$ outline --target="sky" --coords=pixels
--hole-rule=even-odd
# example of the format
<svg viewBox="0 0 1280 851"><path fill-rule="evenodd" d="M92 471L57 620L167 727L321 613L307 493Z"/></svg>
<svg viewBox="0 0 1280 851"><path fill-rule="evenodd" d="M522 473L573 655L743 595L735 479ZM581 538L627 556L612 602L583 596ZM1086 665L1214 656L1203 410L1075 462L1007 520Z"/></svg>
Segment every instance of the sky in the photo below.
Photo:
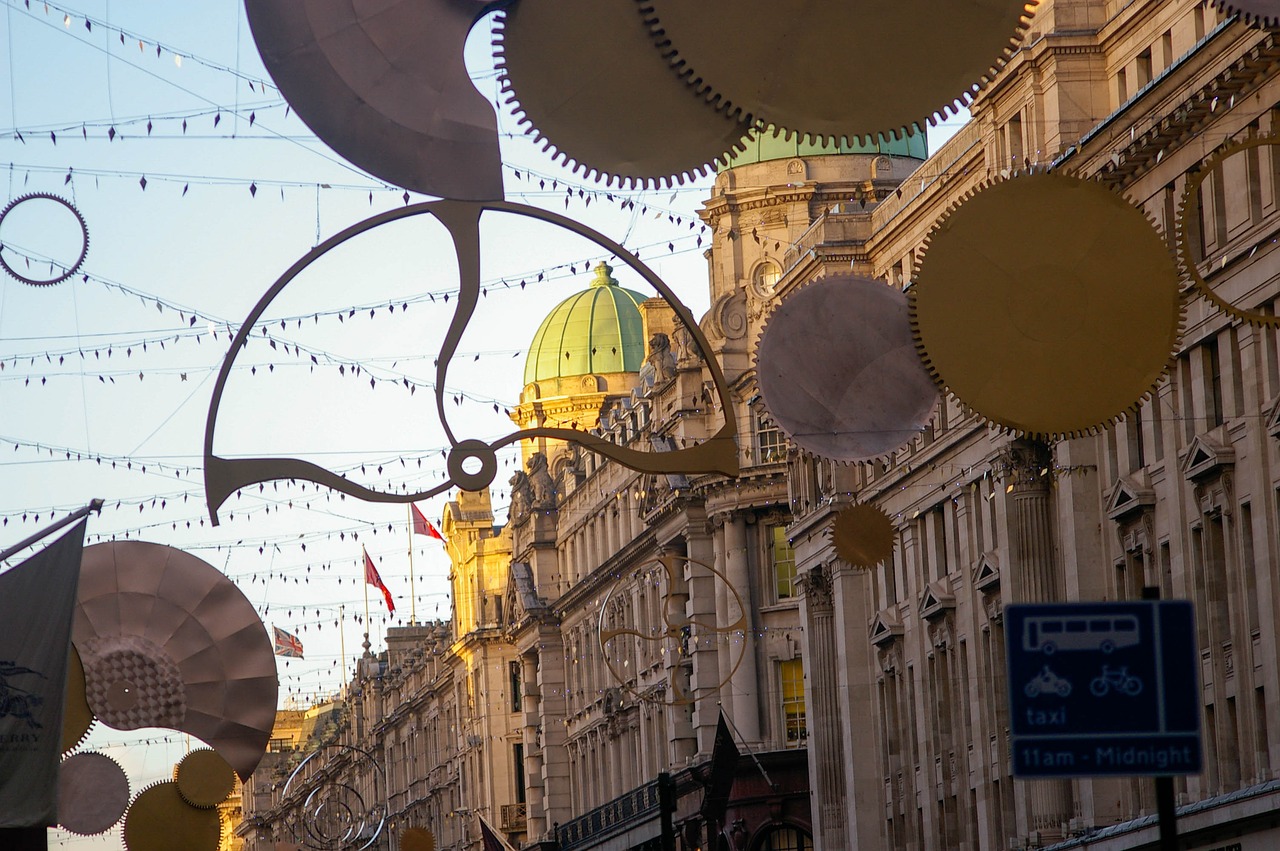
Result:
<svg viewBox="0 0 1280 851"><path fill-rule="evenodd" d="M344 162L292 114L262 66L239 2L131 0L1 0L0 184L7 205L30 193L56 194L78 211L90 236L84 265L67 282L37 288L0 274L0 548L13 544L96 497L107 507L88 522L87 544L137 538L186 550L228 574L267 624L299 635L307 658L279 661L282 705L308 705L338 691L346 663L360 651L364 602L360 548L367 548L397 604L388 618L376 592L369 601L375 650L387 625L449 618L448 560L437 541L415 537L411 600L405 506L359 502L308 484L254 487L227 501L214 528L203 497L202 448L212 389L233 333L275 279L324 239L374 214L406 206L406 193ZM215 433L215 451L222 456L288 455L308 459L377 489L412 493L443 482L446 439L433 403L434 359L459 285L453 250L438 223L416 216L353 239L307 268L270 306L232 368ZM518 401L527 346L541 317L591 279L589 267L608 256L600 246L547 225L509 216L486 216L481 231L483 296L450 369L445 405L455 435L490 440L515 430L504 412ZM707 309L706 232L696 215L711 181L638 193L587 182L551 161L498 106L507 198L570 216L636 252L699 317ZM0 224L4 258L26 275L45 278L72 262L82 246L80 226L67 206L34 198L17 204ZM135 788L169 777L173 764L192 743L171 730L117 731L98 726L87 743L123 764ZM477 87L498 104L486 21L468 40L467 63ZM504 518L514 448L502 453L493 496L499 523ZM119 829L93 839L51 833L52 847L116 846ZM418 503L437 525L448 493ZM652 292L630 269L614 272L625 287ZM959 121L930 134L935 148Z"/></svg>

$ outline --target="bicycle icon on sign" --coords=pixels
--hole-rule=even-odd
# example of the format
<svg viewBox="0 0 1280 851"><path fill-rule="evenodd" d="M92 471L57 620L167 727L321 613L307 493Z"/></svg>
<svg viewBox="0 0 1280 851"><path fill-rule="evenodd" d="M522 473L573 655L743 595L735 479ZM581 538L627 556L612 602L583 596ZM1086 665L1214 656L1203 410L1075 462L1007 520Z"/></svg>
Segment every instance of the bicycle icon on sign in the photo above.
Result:
<svg viewBox="0 0 1280 851"><path fill-rule="evenodd" d="M1134 697L1141 693L1143 686L1142 679L1128 673L1128 666L1121 666L1113 669L1103 664L1101 673L1090 682L1090 692L1096 697L1104 697L1112 690L1127 696Z"/></svg>
<svg viewBox="0 0 1280 851"><path fill-rule="evenodd" d="M1138 617L1130 615L1104 617L1076 616L1044 616L1027 618L1024 623L1022 647L1027 652L1040 652L1047 656L1060 651L1085 651L1098 650L1105 654L1109 654L1120 648L1139 645L1141 640Z"/></svg>

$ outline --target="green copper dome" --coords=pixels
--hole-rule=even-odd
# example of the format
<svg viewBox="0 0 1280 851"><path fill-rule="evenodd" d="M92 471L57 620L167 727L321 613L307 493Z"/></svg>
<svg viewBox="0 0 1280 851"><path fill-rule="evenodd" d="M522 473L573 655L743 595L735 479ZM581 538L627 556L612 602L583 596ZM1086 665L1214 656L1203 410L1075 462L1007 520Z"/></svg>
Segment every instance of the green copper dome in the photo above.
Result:
<svg viewBox="0 0 1280 851"><path fill-rule="evenodd" d="M767 132L753 132L744 144L745 150L718 167L719 171L748 164L795 157L815 156L835 154L883 154L926 159L928 154L926 132L922 129L915 133L892 140L880 135L873 144L833 144L804 141L800 134L793 134L790 139Z"/></svg>
<svg viewBox="0 0 1280 851"><path fill-rule="evenodd" d="M602 262L594 268L595 276L589 288L566 299L550 312L535 334L526 360L524 383L571 376L628 372L638 372L644 361L646 350L640 306L648 297L641 293L622 288L611 275L612 268Z"/></svg>

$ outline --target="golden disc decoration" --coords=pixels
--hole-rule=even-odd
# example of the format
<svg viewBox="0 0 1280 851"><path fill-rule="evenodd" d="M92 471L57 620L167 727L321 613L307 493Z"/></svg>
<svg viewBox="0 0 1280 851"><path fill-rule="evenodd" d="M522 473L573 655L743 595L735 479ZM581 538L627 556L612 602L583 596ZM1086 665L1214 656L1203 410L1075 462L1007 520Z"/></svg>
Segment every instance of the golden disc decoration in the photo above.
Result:
<svg viewBox="0 0 1280 851"><path fill-rule="evenodd" d="M493 43L508 103L516 106L524 124L580 172L601 176L611 183L672 185L706 173L713 162L741 148L751 123L713 110L674 74L655 47L636 5L625 0L522 0L499 16Z"/></svg>
<svg viewBox="0 0 1280 851"><path fill-rule="evenodd" d="M174 776L178 791L185 802L194 807L211 809L226 800L235 789L235 771L214 749L195 749L185 755L174 768Z"/></svg>
<svg viewBox="0 0 1280 851"><path fill-rule="evenodd" d="M975 413L1011 431L1047 440L1096 432L1137 407L1165 374L1176 349L1182 321L1178 269L1160 234L1142 211L1099 183L1056 173L1018 176L978 188L951 208L930 235L910 296L913 334L922 357L936 381Z"/></svg>
<svg viewBox="0 0 1280 851"><path fill-rule="evenodd" d="M400 845L400 851L435 851L436 845L434 835L428 830L421 828L407 828L401 832Z"/></svg>
<svg viewBox="0 0 1280 851"><path fill-rule="evenodd" d="M953 104L966 105L1012 54L1039 0L897 0L891 3L862 3L815 0L638 0L656 45L675 70L709 104L736 117L749 117L793 132L826 140L852 139L905 132Z"/></svg>
<svg viewBox="0 0 1280 851"><path fill-rule="evenodd" d="M217 851L221 837L222 823L217 810L192 807L181 797L175 782L161 782L144 789L135 799L126 813L123 831L124 846L130 851Z"/></svg>
<svg viewBox="0 0 1280 851"><path fill-rule="evenodd" d="M892 557L896 534L891 520L880 508L869 504L848 506L837 513L832 528L833 543L837 554L841 559L855 567L869 569Z"/></svg>
<svg viewBox="0 0 1280 851"><path fill-rule="evenodd" d="M1269 327L1280 327L1280 316L1239 307L1219 295L1200 273L1199 266L1204 258L1196 258L1191 250L1192 230L1189 226L1189 216L1195 217L1195 224L1199 228L1200 187L1208 176L1218 170L1225 160L1236 154L1261 147L1280 146L1280 135L1271 135L1229 143L1213 153L1193 172L1187 176L1177 219L1177 243L1178 257L1182 270L1195 286L1198 292L1220 311L1254 325Z"/></svg>

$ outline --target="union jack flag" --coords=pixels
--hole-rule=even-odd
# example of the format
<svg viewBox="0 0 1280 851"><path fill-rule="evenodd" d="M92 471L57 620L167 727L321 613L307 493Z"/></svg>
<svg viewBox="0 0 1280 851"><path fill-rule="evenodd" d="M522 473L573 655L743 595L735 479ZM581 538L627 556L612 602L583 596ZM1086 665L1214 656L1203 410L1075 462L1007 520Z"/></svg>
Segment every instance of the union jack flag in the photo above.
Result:
<svg viewBox="0 0 1280 851"><path fill-rule="evenodd" d="M277 627L273 627L274 633L274 655L291 658L303 659L303 645L298 637Z"/></svg>

